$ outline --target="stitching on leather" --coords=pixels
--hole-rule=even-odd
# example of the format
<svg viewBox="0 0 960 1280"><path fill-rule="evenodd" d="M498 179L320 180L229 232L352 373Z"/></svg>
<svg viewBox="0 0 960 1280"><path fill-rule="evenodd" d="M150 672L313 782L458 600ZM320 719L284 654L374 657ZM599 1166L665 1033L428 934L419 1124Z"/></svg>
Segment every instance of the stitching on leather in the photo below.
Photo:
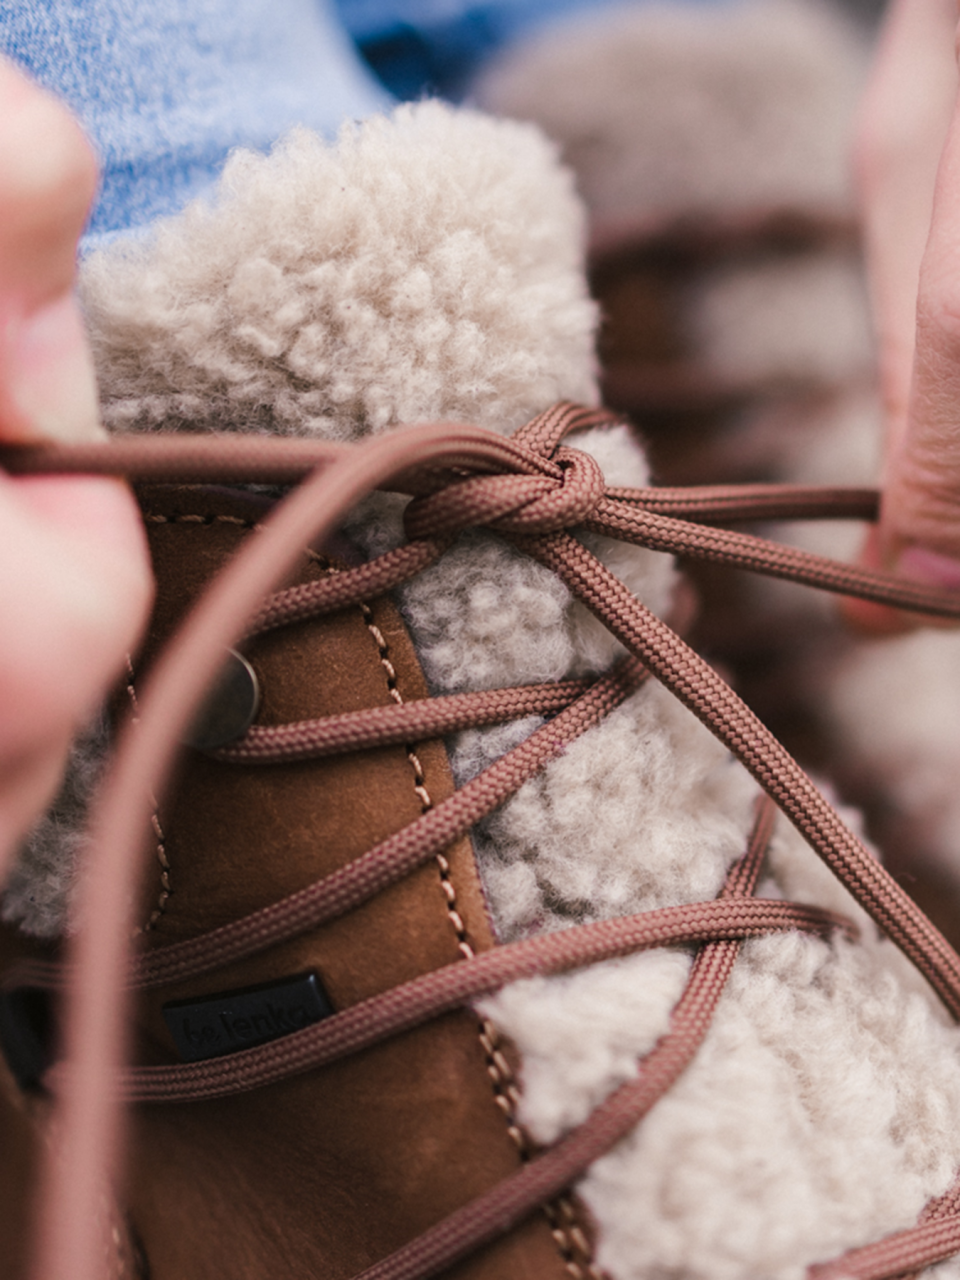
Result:
<svg viewBox="0 0 960 1280"><path fill-rule="evenodd" d="M160 866L160 878L161 890L158 896L156 906L144 926L136 926L133 931L135 936L151 931L164 913L172 891L170 880L170 866L165 847L165 836L160 822L156 801L154 798L154 810L150 822L157 839L156 856ZM135 686L135 673L131 657L128 653L126 660L128 676L126 691L131 704L133 722L136 723L139 717L139 706Z"/></svg>
<svg viewBox="0 0 960 1280"><path fill-rule="evenodd" d="M262 526L259 521L212 512L182 513L170 516L154 513L143 513L143 518L147 523L158 524L203 526L210 527L217 523L234 525L249 531L259 530ZM331 560L310 548L304 548L304 556L327 570L331 570Z"/></svg>
<svg viewBox="0 0 960 1280"><path fill-rule="evenodd" d="M304 551L305 556L327 570L331 570L332 567L331 562L328 558L310 548L306 548ZM261 527L258 524L257 528Z"/></svg>
<svg viewBox="0 0 960 1280"><path fill-rule="evenodd" d="M551 1225L551 1234L564 1259L564 1269L573 1280L607 1280L606 1274L598 1268L592 1260L591 1243L577 1220L577 1208L569 1196L563 1195L553 1202L542 1207Z"/></svg>
<svg viewBox="0 0 960 1280"><path fill-rule="evenodd" d="M510 1066L499 1047L501 1042L498 1030L491 1021L484 1019L479 1022L480 1042L486 1056L487 1070L493 1089L495 1101L507 1122L507 1131L515 1145L522 1160L528 1160L532 1152L530 1141L521 1126L517 1125L515 1113L520 1098Z"/></svg>
<svg viewBox="0 0 960 1280"><path fill-rule="evenodd" d="M522 1162L528 1160L532 1154L531 1142L515 1118L519 1095L511 1068L500 1048L499 1032L489 1020L479 1022L478 1033L495 1101L506 1122L508 1135L516 1147ZM555 1242L570 1280L603 1280L602 1274L592 1264L590 1244L576 1218L575 1208L567 1196L542 1206ZM462 917L457 909L457 897L448 859L440 852L434 859L438 869L447 912L456 934L461 955L468 960L475 955ZM399 705L405 703L398 685L397 672L391 661L387 641L374 619L372 611L364 601L358 606L377 648L391 698ZM425 813L434 806L426 786L422 764L413 746L406 745L406 754L414 773L414 789Z"/></svg>
<svg viewBox="0 0 960 1280"><path fill-rule="evenodd" d="M164 831L160 822L157 804L154 800L154 811L151 818L151 824L157 840L155 855L160 867L160 891L156 900L156 904L145 925L136 927L133 934L140 935L153 931L164 914L173 891L171 884L171 866L166 852ZM183 513L170 516L157 513L143 512L145 522L153 524L201 526L209 527L217 523L229 524L249 530L257 527L255 521L217 513ZM129 678L126 688L136 720L139 711L134 683L134 671L131 659L128 654L127 665Z"/></svg>
<svg viewBox="0 0 960 1280"><path fill-rule="evenodd" d="M449 861L441 854L437 854L434 860L438 868L447 913L457 937L459 951L464 958L473 958L475 952L469 940L464 922L457 908L456 890L451 878ZM388 643L374 620L372 610L365 602L361 602L359 607L365 623L377 647L381 664L386 674L388 690L393 701L403 706L404 700L398 686L397 671L390 660ZM412 745L406 745L405 750L414 775L414 790L421 804L421 811L425 813L432 809L433 803L425 784L425 777L422 764Z"/></svg>
<svg viewBox="0 0 960 1280"><path fill-rule="evenodd" d="M165 847L165 835L159 819L158 807L155 807L151 820L152 827L157 839L156 856L160 866L160 889L155 906L145 925L134 928L134 936L153 931L164 914L173 891L171 883L171 867ZM228 524L251 531L261 527L258 521L214 512L197 512L168 515L144 512L143 517L146 522L154 524L198 526L211 527L215 524ZM134 683L134 670L131 657L127 654L128 682L126 688L136 720L139 710ZM327 570L331 563L323 556L307 547L304 554Z"/></svg>
<svg viewBox="0 0 960 1280"><path fill-rule="evenodd" d="M170 516L154 513L144 513L144 522L156 524L177 524L210 525L217 523L231 524L248 529L257 528L257 521L215 513L202 514L198 513L186 513Z"/></svg>
<svg viewBox="0 0 960 1280"><path fill-rule="evenodd" d="M155 811L152 817L152 827L157 837L156 856L161 868L160 875L161 890L157 900L157 906L151 914L143 931L148 932L153 930L166 909L167 904L172 892L170 880L170 866L165 847L165 836L159 820L159 814Z"/></svg>
<svg viewBox="0 0 960 1280"><path fill-rule="evenodd" d="M500 1048L501 1040L495 1024L486 1019L480 1022L480 1041L486 1057L487 1070L493 1089L495 1102L501 1111L507 1124L507 1131L524 1163L535 1154L530 1140L515 1116L520 1097L512 1068ZM605 1275L593 1264L591 1244L578 1220L577 1209L571 1199L565 1195L541 1206L549 1224L552 1236L564 1262L564 1269L572 1280L606 1280Z"/></svg>
<svg viewBox="0 0 960 1280"><path fill-rule="evenodd" d="M257 520L232 516L213 512L202 513L198 512L169 515L143 512L144 522L155 524L205 526L210 527L217 523L234 525L249 531L258 530L263 526ZM304 548L304 555L325 569L331 569L331 560L310 548Z"/></svg>
<svg viewBox="0 0 960 1280"><path fill-rule="evenodd" d="M123 1280L128 1274L125 1252L119 1226L114 1221L111 1231L112 1239L115 1247L117 1268L116 1273L117 1280Z"/></svg>
<svg viewBox="0 0 960 1280"><path fill-rule="evenodd" d="M512 1069L501 1051L499 1032L489 1020L479 1022L478 1034L495 1101L505 1120L508 1134L523 1162L533 1154L530 1140L516 1120L516 1108L520 1099ZM577 1210L568 1196L562 1196L542 1207L565 1270L572 1280L606 1280L605 1274L593 1263L590 1242L577 1220ZM457 897L448 859L441 852L435 858L448 917L456 933L459 953L468 960L475 955L462 917L457 909ZM397 672L390 659L388 644L367 602L360 602L358 607L377 648L391 700L401 705L405 702L398 686ZM193 526L225 523L251 530L261 527L256 521L214 513L189 513L167 516L150 513L143 518L150 523ZM162 829L155 809L152 821L158 839L157 856L161 866L161 890L157 905L142 932L151 930L163 914L172 891ZM405 748L414 776L414 789L424 813L433 808L422 764L412 745ZM324 568L331 569L330 560L307 547L305 555ZM136 696L132 681L133 670L128 657L131 680L127 687L136 714Z"/></svg>

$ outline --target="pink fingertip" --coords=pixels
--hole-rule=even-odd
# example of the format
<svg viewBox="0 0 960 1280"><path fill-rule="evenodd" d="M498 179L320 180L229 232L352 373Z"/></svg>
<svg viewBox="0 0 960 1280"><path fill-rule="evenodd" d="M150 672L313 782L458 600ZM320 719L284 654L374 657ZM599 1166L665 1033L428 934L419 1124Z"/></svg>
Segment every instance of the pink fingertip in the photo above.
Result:
<svg viewBox="0 0 960 1280"><path fill-rule="evenodd" d="M960 591L960 561L944 554L915 545L905 548L897 559L896 570L899 576L951 590Z"/></svg>

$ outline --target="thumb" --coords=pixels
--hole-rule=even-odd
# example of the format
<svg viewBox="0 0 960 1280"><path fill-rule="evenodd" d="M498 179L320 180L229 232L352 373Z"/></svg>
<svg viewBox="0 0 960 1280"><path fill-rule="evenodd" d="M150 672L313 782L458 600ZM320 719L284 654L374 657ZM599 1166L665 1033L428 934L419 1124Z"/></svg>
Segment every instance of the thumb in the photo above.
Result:
<svg viewBox="0 0 960 1280"><path fill-rule="evenodd" d="M136 641L150 598L150 578L142 528L131 496L118 481L85 477L29 477L16 480L0 471L0 869L55 789L69 741L90 714ZM65 108L0 57L0 441L96 439L100 433L93 363L72 289L77 242L96 183L96 161L79 128Z"/></svg>

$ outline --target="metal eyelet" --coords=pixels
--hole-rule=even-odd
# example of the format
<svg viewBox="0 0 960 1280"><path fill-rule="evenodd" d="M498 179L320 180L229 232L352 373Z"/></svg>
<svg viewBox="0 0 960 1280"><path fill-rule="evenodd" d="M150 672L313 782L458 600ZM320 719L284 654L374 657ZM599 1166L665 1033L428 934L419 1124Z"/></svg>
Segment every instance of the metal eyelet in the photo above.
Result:
<svg viewBox="0 0 960 1280"><path fill-rule="evenodd" d="M261 698L258 678L250 663L235 650L230 649L217 680L182 740L185 744L202 751L212 751L225 746L243 736L256 718Z"/></svg>

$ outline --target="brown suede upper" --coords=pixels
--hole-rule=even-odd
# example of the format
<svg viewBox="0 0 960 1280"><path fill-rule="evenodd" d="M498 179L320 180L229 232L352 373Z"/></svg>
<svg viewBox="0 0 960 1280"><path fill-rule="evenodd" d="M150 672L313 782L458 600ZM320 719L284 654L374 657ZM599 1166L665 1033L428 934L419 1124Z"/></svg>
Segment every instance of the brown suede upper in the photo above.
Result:
<svg viewBox="0 0 960 1280"><path fill-rule="evenodd" d="M504 1057L482 1044L477 1016L463 1010L308 1075L217 1102L141 1107L135 1117L130 1208L155 1280L351 1277L509 1174L521 1160L509 1118ZM279 899L350 861L451 793L453 784L443 743L428 742L287 765L237 766L187 750L173 796L159 806L157 860L146 876L141 916L148 946L187 939ZM495 946L469 840L464 839L435 859L338 921L237 964L142 996L138 1013L137 1056L143 1063L176 1060L160 1010L163 1003L315 971L338 1009L459 958L465 941L476 952ZM260 724L276 724L426 696L427 690L410 638L394 605L383 599L258 637L243 647L263 687ZM142 494L158 582L156 615L131 687L204 584L256 525L265 505L253 495L197 488L156 488ZM585 1274L583 1253L554 1211L554 1230L543 1213L448 1273L462 1280L540 1280ZM337 570L337 563L310 552L292 580L300 583Z"/></svg>

